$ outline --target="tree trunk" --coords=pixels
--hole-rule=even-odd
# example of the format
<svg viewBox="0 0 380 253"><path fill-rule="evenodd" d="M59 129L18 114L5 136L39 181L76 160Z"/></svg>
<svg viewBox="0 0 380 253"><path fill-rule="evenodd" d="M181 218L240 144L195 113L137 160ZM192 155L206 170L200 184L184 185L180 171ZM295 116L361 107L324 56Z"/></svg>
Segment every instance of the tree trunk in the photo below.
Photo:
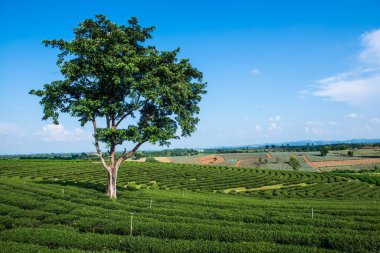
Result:
<svg viewBox="0 0 380 253"><path fill-rule="evenodd" d="M107 190L107 194L111 199L115 199L117 198L116 191L116 187L117 171L115 169L111 169L108 173Z"/></svg>

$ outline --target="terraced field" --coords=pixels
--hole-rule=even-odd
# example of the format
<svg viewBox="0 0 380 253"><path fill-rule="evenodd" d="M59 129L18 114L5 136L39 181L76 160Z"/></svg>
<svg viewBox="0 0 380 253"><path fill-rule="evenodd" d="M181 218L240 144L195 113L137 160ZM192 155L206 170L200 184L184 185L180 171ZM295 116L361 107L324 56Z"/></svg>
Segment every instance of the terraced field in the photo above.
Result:
<svg viewBox="0 0 380 253"><path fill-rule="evenodd" d="M237 191L241 194L260 196L299 196L320 197L331 196L339 198L350 197L379 196L379 187L373 187L373 184L354 181L350 178L327 174L310 173L286 171L278 171L257 169L192 165L185 164L145 163L128 162L124 164L118 178L118 186L125 188L129 186L145 189L151 188L172 190L176 189L200 192L227 192L234 193L231 189L244 187L248 189L253 189L267 186L283 184L283 186L273 189L258 191ZM59 184L72 184L93 187L103 191L105 180L105 175L99 163L91 163L82 161L66 162L36 161L2 161L0 175L5 176L37 177L44 181ZM344 191L353 188L359 188L351 194ZM378 183L379 177L369 177ZM330 191L338 187L341 191Z"/></svg>
<svg viewBox="0 0 380 253"><path fill-rule="evenodd" d="M348 157L347 155L347 151L344 152L346 153L335 151L330 151L326 156L322 156L321 157L320 152L293 152L296 154L301 156L305 156L312 162L317 162L328 161L335 160L333 161L346 160L355 160L362 159L362 157L358 156L352 157Z"/></svg>
<svg viewBox="0 0 380 253"><path fill-rule="evenodd" d="M380 167L380 150L374 149L358 149L354 151L355 156L351 157L347 156L347 150L338 151L334 151L330 152L327 156L322 156L317 152L295 152L294 154L299 157L303 157L310 167L314 168L320 171L345 170L350 170L375 169Z"/></svg>
<svg viewBox="0 0 380 253"><path fill-rule="evenodd" d="M332 151L326 156L321 156L319 152L269 152L247 153L232 153L208 155L200 154L196 156L192 156L174 157L170 158L172 162L178 163L197 164L203 164L249 168L258 168L272 170L293 170L288 164L290 156L295 156L301 164L300 171L309 172L318 172L336 170L342 169L347 170L374 169L380 167L380 150L376 149L355 149L353 158L347 155L347 150L336 151Z"/></svg>
<svg viewBox="0 0 380 253"><path fill-rule="evenodd" d="M118 201L110 201L104 194L105 174L97 164L87 162L23 161L0 161L0 252L86 252L101 251L124 252L378 252L380 248L380 196L380 182L376 176L326 173L310 173L180 164L125 163L119 174ZM131 215L134 219L131 228Z"/></svg>

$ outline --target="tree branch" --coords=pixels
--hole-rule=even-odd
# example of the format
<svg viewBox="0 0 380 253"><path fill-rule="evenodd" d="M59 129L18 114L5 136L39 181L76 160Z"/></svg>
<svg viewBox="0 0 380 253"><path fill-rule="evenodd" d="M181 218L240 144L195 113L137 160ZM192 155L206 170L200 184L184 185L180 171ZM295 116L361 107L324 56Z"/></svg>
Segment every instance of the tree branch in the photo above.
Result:
<svg viewBox="0 0 380 253"><path fill-rule="evenodd" d="M110 121L108 113L106 113L106 121L107 127L109 130L110 126Z"/></svg>
<svg viewBox="0 0 380 253"><path fill-rule="evenodd" d="M122 152L120 156L118 156L118 159L126 154L126 147L123 152Z"/></svg>
<svg viewBox="0 0 380 253"><path fill-rule="evenodd" d="M115 151L116 147L115 142L115 137L113 133L110 138L110 164L111 170L115 169ZM115 124L115 117L112 113L111 118L111 124L112 130L114 130L116 129Z"/></svg>
<svg viewBox="0 0 380 253"><path fill-rule="evenodd" d="M116 169L118 169L122 162L127 159L131 157L138 149L144 142L141 142L137 144L131 151L126 154L125 154L118 158L117 162L116 163Z"/></svg>
<svg viewBox="0 0 380 253"><path fill-rule="evenodd" d="M140 100L140 93L136 99L135 103L136 104L118 120L115 126L118 127L119 124L129 115L136 109L137 109L137 106Z"/></svg>
<svg viewBox="0 0 380 253"><path fill-rule="evenodd" d="M93 143L97 151L97 154L100 159L101 163L106 171L109 172L109 168L106 163L101 150L99 144L99 138L97 132L97 127L96 120L95 116L93 116L92 121L93 122L94 134L95 142Z"/></svg>

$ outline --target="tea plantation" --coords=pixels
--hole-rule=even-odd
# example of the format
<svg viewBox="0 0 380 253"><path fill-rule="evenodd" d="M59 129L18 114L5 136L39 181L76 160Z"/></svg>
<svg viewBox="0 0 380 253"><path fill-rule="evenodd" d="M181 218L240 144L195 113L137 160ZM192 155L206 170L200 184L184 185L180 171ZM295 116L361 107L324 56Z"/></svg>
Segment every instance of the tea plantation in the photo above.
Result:
<svg viewBox="0 0 380 253"><path fill-rule="evenodd" d="M119 171L118 186L118 200L110 201L104 193L106 176L100 165L86 161L29 161L0 161L0 252L216 252L380 252L380 181L377 175L360 175L352 173L314 173L178 164L126 162Z"/></svg>

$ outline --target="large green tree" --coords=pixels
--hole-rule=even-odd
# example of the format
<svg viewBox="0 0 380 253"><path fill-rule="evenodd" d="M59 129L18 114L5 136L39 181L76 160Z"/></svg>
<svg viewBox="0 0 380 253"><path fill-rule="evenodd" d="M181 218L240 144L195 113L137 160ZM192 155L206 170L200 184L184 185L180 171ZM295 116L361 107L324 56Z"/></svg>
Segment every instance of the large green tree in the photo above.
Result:
<svg viewBox="0 0 380 253"><path fill-rule="evenodd" d="M64 78L44 85L42 90L31 90L29 93L41 97L40 103L43 108L43 120L51 119L54 123L58 125L59 113L66 113L79 119L81 126L91 123L94 133L94 143L99 159L108 176L107 187L107 193L110 198L116 198L116 182L118 170L122 162L131 157L144 142L162 145L169 145L171 139L190 136L196 129L199 118L196 117L199 112L199 103L207 85L202 80L202 73L192 66L188 59L177 59L178 49L171 51L160 51L148 44L147 40L152 38L151 34L155 27L142 28L138 23L137 18L133 17L128 21L128 25L118 25L109 20L103 15L98 15L93 19L87 19L80 23L78 28L74 28L75 38L71 41L66 41L62 39L47 40L43 41L44 45L59 49L57 64ZM134 144L130 152L116 153L116 147L129 142ZM108 150L109 158L103 155L100 143L104 143Z"/></svg>

